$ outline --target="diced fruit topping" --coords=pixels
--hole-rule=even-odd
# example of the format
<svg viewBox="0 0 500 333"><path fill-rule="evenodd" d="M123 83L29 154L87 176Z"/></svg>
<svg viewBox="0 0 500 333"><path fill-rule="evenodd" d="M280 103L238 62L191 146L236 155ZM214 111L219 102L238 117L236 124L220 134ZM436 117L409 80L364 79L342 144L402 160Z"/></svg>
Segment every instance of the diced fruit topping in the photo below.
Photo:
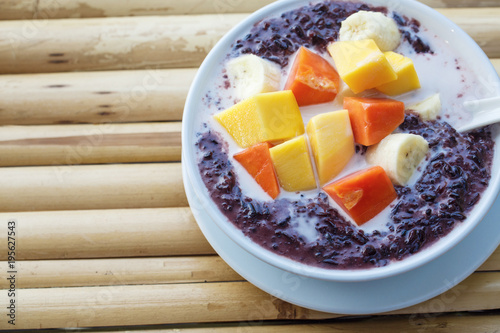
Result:
<svg viewBox="0 0 500 333"><path fill-rule="evenodd" d="M387 17L383 14L378 12L364 11L360 11L353 14L343 21L339 33L339 41L345 41L356 40L373 39L382 51L390 51L394 49L399 45L401 38L399 30L396 23L393 19Z"/></svg>
<svg viewBox="0 0 500 333"><path fill-rule="evenodd" d="M305 136L300 136L273 147L269 149L280 185L287 191L293 192L297 191L310 190L316 188L316 181Z"/></svg>
<svg viewBox="0 0 500 333"><path fill-rule="evenodd" d="M292 90L297 100L299 106L323 103L329 102L334 100L339 89L339 76L337 72L329 62L319 55L301 46L298 52L294 62L291 68L289 76L284 88L286 90Z"/></svg>
<svg viewBox="0 0 500 333"><path fill-rule="evenodd" d="M327 48L335 64L335 68L327 59L301 45L290 69L283 91L278 91L281 81L281 70L276 64L252 54L247 54L230 60L226 67L228 77L234 88L235 96L240 102L214 116L240 146L246 149L233 155L234 159L241 164L267 194L274 199L278 197L281 189L291 192L311 190L317 188L316 171L320 186L359 226L368 221L385 209L397 196L394 185L406 185L429 149L427 141L423 137L411 134L391 134L405 119L405 106L403 102L386 98L370 98L371 94L399 95L420 88L420 83L412 59L391 51L399 45L401 38L396 22L381 13L361 11L352 15L342 22L338 41L330 44ZM365 161L375 166L351 174L324 186L341 173L355 154L355 142L368 147ZM330 102L339 98L345 110L322 113L312 117L306 126L307 136L299 107ZM439 93L407 109L419 114L423 120L435 119L441 108ZM372 88L361 97L354 96Z"/></svg>
<svg viewBox="0 0 500 333"><path fill-rule="evenodd" d="M269 194L274 199L279 195L280 191L276 175L269 150L271 146L269 143L259 143L240 152L234 155L234 159L240 163L255 180L265 192Z"/></svg>
<svg viewBox="0 0 500 333"><path fill-rule="evenodd" d="M398 133L389 135L376 145L368 148L366 155L367 162L373 165L378 165L382 167L394 184L403 186L407 184L419 164L428 152L428 143L422 136L404 133Z"/></svg>
<svg viewBox="0 0 500 333"><path fill-rule="evenodd" d="M392 96L401 94L420 88L420 84L419 79L412 60L409 58L394 52L389 51L384 53L384 54L396 73L398 77L395 81L389 82L375 88L384 94Z"/></svg>
<svg viewBox="0 0 500 333"><path fill-rule="evenodd" d="M414 112L418 114L422 120L426 121L431 120L435 120L440 112L441 108L440 94L437 93L416 104L408 106L406 109Z"/></svg>
<svg viewBox="0 0 500 333"><path fill-rule="evenodd" d="M320 185L324 184L340 173L355 153L353 135L351 128L348 111L342 110L316 115L310 120L306 128L317 169Z"/></svg>
<svg viewBox="0 0 500 333"><path fill-rule="evenodd" d="M241 147L245 148L261 142L269 142L285 140L304 134L304 126L301 114L295 98L290 90L275 92L258 94L242 101L226 110L215 115L214 118L224 127L237 143Z"/></svg>
<svg viewBox="0 0 500 333"><path fill-rule="evenodd" d="M356 94L368 89L374 88L383 84L397 79L397 75L387 59L372 39L366 39L364 40L341 41L332 43L328 46L328 50L334 61L339 74L342 79L351 89Z"/></svg>
<svg viewBox="0 0 500 333"><path fill-rule="evenodd" d="M348 110L353 132L354 139L357 143L368 146L378 143L385 137L394 131L404 120L404 103L399 101L383 98L375 98L345 97L343 104L344 108Z"/></svg>
<svg viewBox="0 0 500 333"><path fill-rule="evenodd" d="M323 187L323 189L359 226L373 218L388 206L397 196L395 189L383 168L379 166L368 168L351 174Z"/></svg>
<svg viewBox="0 0 500 333"><path fill-rule="evenodd" d="M240 100L246 99L259 93L271 92L279 90L281 78L281 71L278 65L269 61L252 54L246 54L228 61L226 69L229 79L235 89L235 97Z"/></svg>

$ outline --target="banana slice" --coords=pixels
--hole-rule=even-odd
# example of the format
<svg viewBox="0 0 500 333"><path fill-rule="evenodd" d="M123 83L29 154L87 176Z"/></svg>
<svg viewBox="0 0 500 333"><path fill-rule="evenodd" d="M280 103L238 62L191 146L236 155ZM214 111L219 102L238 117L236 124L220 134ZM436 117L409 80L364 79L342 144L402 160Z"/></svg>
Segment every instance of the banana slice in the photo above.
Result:
<svg viewBox="0 0 500 333"><path fill-rule="evenodd" d="M281 70L276 64L252 54L247 54L233 59L229 61L226 67L227 73L230 80L235 88L235 97L242 100L257 94L267 92L271 92L279 90L281 79Z"/></svg>
<svg viewBox="0 0 500 333"><path fill-rule="evenodd" d="M393 19L387 17L383 14L378 12L360 11L353 14L343 21L339 33L339 37L340 41L356 40L373 39L382 52L392 51L399 45L401 38L399 30L396 23Z"/></svg>
<svg viewBox="0 0 500 333"><path fill-rule="evenodd" d="M426 121L429 120L435 120L441 109L440 93L437 93L418 103L405 108L419 114L422 120Z"/></svg>
<svg viewBox="0 0 500 333"><path fill-rule="evenodd" d="M428 150L428 143L424 138L418 135L401 133L390 134L377 144L368 148L366 155L367 162L371 164L381 166L386 172L393 183L397 185L406 185L419 164L426 154Z"/></svg>

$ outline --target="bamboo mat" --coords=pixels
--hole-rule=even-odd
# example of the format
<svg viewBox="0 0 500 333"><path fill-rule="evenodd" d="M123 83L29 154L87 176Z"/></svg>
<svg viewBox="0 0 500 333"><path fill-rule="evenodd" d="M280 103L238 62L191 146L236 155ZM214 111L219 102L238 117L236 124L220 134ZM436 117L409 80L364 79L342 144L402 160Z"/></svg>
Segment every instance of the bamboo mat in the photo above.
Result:
<svg viewBox="0 0 500 333"><path fill-rule="evenodd" d="M0 0L0 222L0 329L84 328L88 331L117 331L138 330L170 332L423 332L495 332L500 326L500 249L477 272L445 294L412 307L380 315L348 317L309 310L279 300L248 283L219 258L200 232L188 207L183 187L180 162L182 109L189 85L205 55L223 34L251 12L272 1L178 0ZM500 0L425 0L426 4L434 7L459 25L474 38L500 71ZM15 221L16 326L8 324L10 276L7 236L10 221Z"/></svg>

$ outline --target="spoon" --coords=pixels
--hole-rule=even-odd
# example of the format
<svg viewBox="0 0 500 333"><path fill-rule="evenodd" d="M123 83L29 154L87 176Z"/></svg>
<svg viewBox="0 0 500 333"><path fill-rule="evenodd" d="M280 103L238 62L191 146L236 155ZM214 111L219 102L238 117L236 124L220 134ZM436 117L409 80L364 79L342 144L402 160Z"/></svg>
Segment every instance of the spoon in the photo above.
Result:
<svg viewBox="0 0 500 333"><path fill-rule="evenodd" d="M500 122L500 96L489 98L479 100L469 101L464 102L464 106L465 110L472 114L473 118L469 123L463 125L456 130L459 132L465 132L479 127L484 126L498 122Z"/></svg>

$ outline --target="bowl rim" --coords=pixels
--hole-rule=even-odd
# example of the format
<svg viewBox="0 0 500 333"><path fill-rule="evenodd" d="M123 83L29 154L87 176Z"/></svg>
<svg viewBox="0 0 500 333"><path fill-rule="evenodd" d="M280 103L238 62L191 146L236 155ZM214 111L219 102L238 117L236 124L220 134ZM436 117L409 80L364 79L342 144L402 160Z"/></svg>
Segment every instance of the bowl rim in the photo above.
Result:
<svg viewBox="0 0 500 333"><path fill-rule="evenodd" d="M184 109L182 124L182 163L187 164L186 170L194 186L205 189L198 192L203 203L203 209L231 239L244 249L259 259L283 270L307 277L331 281L348 282L366 281L384 278L400 274L417 268L437 258L452 248L461 241L478 225L494 202L500 188L500 173L494 173L494 167L499 164L497 144L495 144L495 151L490 181L488 186L481 198L467 218L468 223L455 226L450 233L430 246L409 257L399 261L394 261L385 266L362 269L327 269L303 264L265 249L246 236L232 223L227 218L212 201L198 170L193 140L194 135L195 117L189 116L196 111L195 105L201 100L200 92L205 93L205 77L211 77L220 63L228 53L231 45L237 38L241 36L256 22L265 18L312 3L317 3L323 1L293 0L279 0L256 11L235 26L221 38L208 54L199 69L188 92ZM358 1L338 0L344 2L358 2L376 6L386 6L392 9L403 8L402 13L415 12L411 16L427 23L437 24L446 28L443 33L467 45L466 51L470 56L479 57L480 70L489 74L494 73L493 79L497 85L496 93L500 95L500 79L489 59L476 42L459 27L443 15L431 8L414 0L362 0Z"/></svg>

